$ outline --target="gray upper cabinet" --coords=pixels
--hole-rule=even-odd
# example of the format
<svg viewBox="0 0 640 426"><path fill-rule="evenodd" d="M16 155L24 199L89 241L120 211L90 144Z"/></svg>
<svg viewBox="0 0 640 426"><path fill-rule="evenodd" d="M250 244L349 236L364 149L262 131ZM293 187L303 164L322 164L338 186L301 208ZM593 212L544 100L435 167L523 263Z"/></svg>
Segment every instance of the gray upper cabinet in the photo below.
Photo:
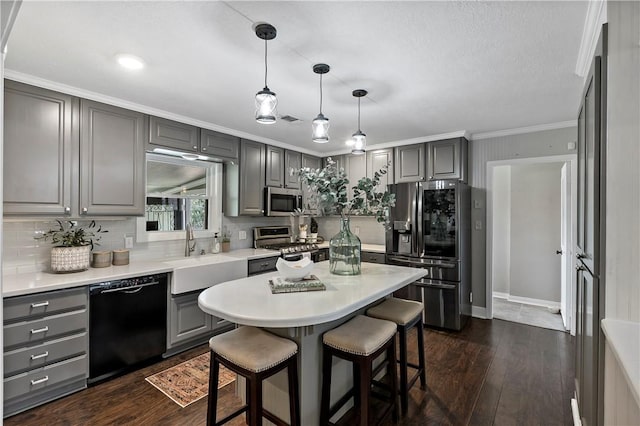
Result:
<svg viewBox="0 0 640 426"><path fill-rule="evenodd" d="M349 198L351 199L353 196L353 191L352 187L356 185L361 178L366 177L366 155L355 155L349 154L344 156L344 166L347 177L349 181Z"/></svg>
<svg viewBox="0 0 640 426"><path fill-rule="evenodd" d="M427 175L429 180L456 179L466 182L468 143L465 138L454 138L446 140L427 143Z"/></svg>
<svg viewBox="0 0 640 426"><path fill-rule="evenodd" d="M344 170L345 166L345 159L346 155L338 155L334 156L328 157L323 158L322 163L322 167L326 167L328 163L328 158L330 158L335 162L338 169L343 168Z"/></svg>
<svg viewBox="0 0 640 426"><path fill-rule="evenodd" d="M321 158L305 154L301 154L301 167L309 168L315 170L320 169L322 165L322 161ZM307 185L303 184L301 186L303 193L303 204L308 214L317 215L318 213L316 208L310 204L311 198L311 190Z"/></svg>
<svg viewBox="0 0 640 426"><path fill-rule="evenodd" d="M241 215L263 215L264 211L263 206L263 192L265 184L265 145L257 142L242 139L240 147L239 186L239 209L238 213Z"/></svg>
<svg viewBox="0 0 640 426"><path fill-rule="evenodd" d="M312 169L320 169L322 165L322 161L321 158L313 156L306 154L302 154L301 157L301 167L304 167Z"/></svg>
<svg viewBox="0 0 640 426"><path fill-rule="evenodd" d="M266 146L266 164L265 162L266 172L265 185L272 187L284 187L284 149L272 146Z"/></svg>
<svg viewBox="0 0 640 426"><path fill-rule="evenodd" d="M81 132L80 155L81 163L80 174L81 178L80 193L80 215L143 215L145 198L145 114L87 100L81 100Z"/></svg>
<svg viewBox="0 0 640 426"><path fill-rule="evenodd" d="M392 147L387 149L382 149L366 152L367 160L367 177L373 179L374 173L382 169L386 165L388 165L387 173L380 178L380 184L378 188L378 191L386 190L386 185L394 183L394 174L393 151Z"/></svg>
<svg viewBox="0 0 640 426"><path fill-rule="evenodd" d="M225 159L237 160L239 157L240 138L210 130L205 129L201 129L200 136L200 151L205 154L214 157Z"/></svg>
<svg viewBox="0 0 640 426"><path fill-rule="evenodd" d="M425 180L426 172L426 165L425 144L416 144L412 145L400 146L395 148L395 162L394 166L395 172L395 183L412 182Z"/></svg>
<svg viewBox="0 0 640 426"><path fill-rule="evenodd" d="M72 202L72 163L78 163L73 151L77 149L77 121L72 120L74 105L77 109L77 99L67 95L39 88L5 80L4 117L4 214L58 215L71 214Z"/></svg>
<svg viewBox="0 0 640 426"><path fill-rule="evenodd" d="M190 125L152 116L149 121L149 143L155 147L160 147L175 148L183 151L194 152L199 152L199 128Z"/></svg>
<svg viewBox="0 0 640 426"><path fill-rule="evenodd" d="M301 184L297 173L291 173L291 170L297 171L301 168L302 160L302 154L294 151L286 150L285 153L284 178L285 188L294 189L301 189Z"/></svg>

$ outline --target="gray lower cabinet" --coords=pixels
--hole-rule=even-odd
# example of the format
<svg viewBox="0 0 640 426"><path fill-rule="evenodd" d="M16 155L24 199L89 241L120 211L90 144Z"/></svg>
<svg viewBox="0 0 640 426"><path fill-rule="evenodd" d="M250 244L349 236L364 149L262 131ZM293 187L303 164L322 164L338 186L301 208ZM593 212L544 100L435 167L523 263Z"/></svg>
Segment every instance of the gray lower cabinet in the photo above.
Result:
<svg viewBox="0 0 640 426"><path fill-rule="evenodd" d="M425 143L420 144L416 144L396 147L394 152L395 162L394 167L395 183L425 181L426 171Z"/></svg>
<svg viewBox="0 0 640 426"><path fill-rule="evenodd" d="M467 177L467 166L468 142L464 137L450 139L427 143L427 172L428 180L455 179L466 181Z"/></svg>
<svg viewBox="0 0 640 426"><path fill-rule="evenodd" d="M284 154L285 150L281 148L267 145L265 151L265 185L272 187L284 187Z"/></svg>
<svg viewBox="0 0 640 426"><path fill-rule="evenodd" d="M204 154L214 157L224 159L235 160L239 159L240 138L214 131L205 129L201 129L200 134L200 151Z"/></svg>
<svg viewBox="0 0 640 426"><path fill-rule="evenodd" d="M199 128L187 124L181 123L166 119L151 116L149 120L149 143L152 147L161 147L174 148L182 151L195 152L199 151Z"/></svg>
<svg viewBox="0 0 640 426"><path fill-rule="evenodd" d="M385 264L386 262L385 254L376 252L362 251L361 254L361 261L365 262L374 263Z"/></svg>
<svg viewBox="0 0 640 426"><path fill-rule="evenodd" d="M367 177L374 179L374 173L379 171L384 167L388 165L387 173L382 175L380 179L380 184L378 188L378 191L386 190L387 184L394 184L394 173L393 152L393 148L386 149L380 149L372 151L368 151L366 154L367 166Z"/></svg>
<svg viewBox="0 0 640 426"><path fill-rule="evenodd" d="M88 375L88 302L87 289L83 287L4 299L3 351L4 373L4 416L6 417L85 388Z"/></svg>
<svg viewBox="0 0 640 426"><path fill-rule="evenodd" d="M77 108L77 98L67 95L7 80L5 80L4 107L4 211L6 215L22 214L45 215L58 215L71 214L72 204L72 169L78 160L73 153L77 148L77 121L72 121L72 111Z"/></svg>
<svg viewBox="0 0 640 426"><path fill-rule="evenodd" d="M265 185L265 144L243 139L241 141L239 175L239 215L263 215L264 211L263 202L263 193Z"/></svg>
<svg viewBox="0 0 640 426"><path fill-rule="evenodd" d="M145 204L145 116L141 113L83 99L81 103L81 109L80 174L81 178L80 193L80 215L143 215Z"/></svg>
<svg viewBox="0 0 640 426"><path fill-rule="evenodd" d="M176 295L170 295L168 315L167 340L167 350L168 354L177 352L183 350L185 346L194 346L206 342L212 335L233 327L232 323L210 315L201 310L198 304L198 297L202 290L197 291Z"/></svg>
<svg viewBox="0 0 640 426"><path fill-rule="evenodd" d="M107 215L130 216L144 214L144 179L145 161L144 154L145 116L139 113L23 84L7 81L5 86L4 145L4 214L9 215L39 215L80 217L86 215Z"/></svg>

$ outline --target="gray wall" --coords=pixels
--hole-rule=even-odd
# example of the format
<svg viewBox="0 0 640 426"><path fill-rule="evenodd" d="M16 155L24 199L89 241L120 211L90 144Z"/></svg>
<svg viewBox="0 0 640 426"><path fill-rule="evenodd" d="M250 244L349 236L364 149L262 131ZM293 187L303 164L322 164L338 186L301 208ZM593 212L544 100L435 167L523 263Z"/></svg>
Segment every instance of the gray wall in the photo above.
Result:
<svg viewBox="0 0 640 426"><path fill-rule="evenodd" d="M506 293L510 293L511 245L511 166L507 165L494 168L493 185L493 239L492 243L493 251L492 280L493 292Z"/></svg>
<svg viewBox="0 0 640 426"><path fill-rule="evenodd" d="M577 131L575 127L550 130L531 133L475 140L470 143L469 163L471 172L470 181L472 188L472 225L479 221L482 229L478 230L473 227L472 236L472 286L474 306L484 308L486 304L486 184L487 162L491 161L535 157L543 157L559 155L575 154L575 150L568 150L567 146L568 142L576 142ZM475 209L475 201L479 201L479 207Z"/></svg>
<svg viewBox="0 0 640 426"><path fill-rule="evenodd" d="M520 165L511 167L510 274L510 295L559 303L561 294L560 269L560 257L554 253L560 246L561 222L560 183L562 163L546 163L542 164Z"/></svg>

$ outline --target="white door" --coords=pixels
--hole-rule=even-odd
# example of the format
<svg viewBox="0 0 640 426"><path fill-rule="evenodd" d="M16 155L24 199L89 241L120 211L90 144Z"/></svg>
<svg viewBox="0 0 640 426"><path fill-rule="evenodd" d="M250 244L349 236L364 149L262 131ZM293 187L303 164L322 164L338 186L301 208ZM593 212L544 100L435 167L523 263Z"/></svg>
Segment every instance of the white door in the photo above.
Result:
<svg viewBox="0 0 640 426"><path fill-rule="evenodd" d="M562 167L561 172L561 208L560 212L561 216L561 240L560 244L561 256L561 316L566 330L571 322L571 312L569 308L569 302L570 298L566 295L569 290L570 292L571 274L569 254L571 214L570 193L570 176L569 163L565 163Z"/></svg>

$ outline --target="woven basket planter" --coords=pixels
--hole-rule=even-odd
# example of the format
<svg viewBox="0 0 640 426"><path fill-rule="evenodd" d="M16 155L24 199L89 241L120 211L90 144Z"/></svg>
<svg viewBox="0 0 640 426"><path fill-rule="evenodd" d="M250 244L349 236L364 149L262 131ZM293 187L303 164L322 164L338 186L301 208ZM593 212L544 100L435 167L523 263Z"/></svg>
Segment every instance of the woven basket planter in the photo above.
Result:
<svg viewBox="0 0 640 426"><path fill-rule="evenodd" d="M63 273L68 272L77 272L87 270L90 266L90 258L91 248L90 244L85 246L69 247L54 247L51 251L51 268L53 272Z"/></svg>

